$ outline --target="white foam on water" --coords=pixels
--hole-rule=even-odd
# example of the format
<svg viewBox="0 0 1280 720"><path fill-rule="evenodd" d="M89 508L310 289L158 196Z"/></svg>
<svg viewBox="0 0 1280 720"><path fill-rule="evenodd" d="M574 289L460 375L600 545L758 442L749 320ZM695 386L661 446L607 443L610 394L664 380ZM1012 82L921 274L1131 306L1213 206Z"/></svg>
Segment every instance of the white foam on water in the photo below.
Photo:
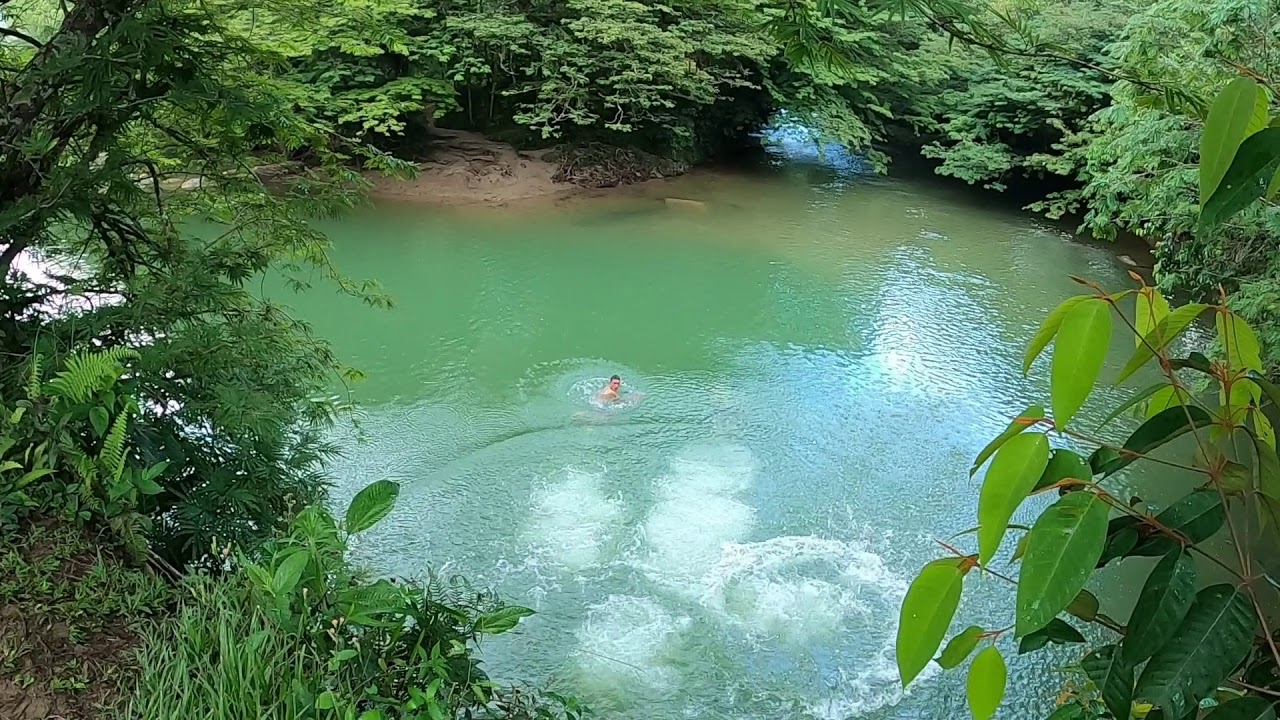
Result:
<svg viewBox="0 0 1280 720"><path fill-rule="evenodd" d="M665 661L672 644L691 622L690 618L673 615L652 599L627 595L610 595L602 602L589 608L584 622L577 631L579 667L590 682L612 687L638 682L653 687L667 687L679 683L679 674Z"/></svg>
<svg viewBox="0 0 1280 720"><path fill-rule="evenodd" d="M530 517L523 535L532 552L572 571L577 571L603 563L607 545L621 518L622 508L620 500L605 493L603 472L566 467L561 478L534 490Z"/></svg>
<svg viewBox="0 0 1280 720"><path fill-rule="evenodd" d="M898 703L903 697L895 661L896 613L908 586L905 579L890 570L880 556L855 543L811 536L782 536L759 542L726 544L720 562L707 574L703 604L721 614L757 642L778 641L798 649L840 642L841 638L858 637L863 648L836 671L829 696L807 706L809 715L824 720L843 720Z"/></svg>
<svg viewBox="0 0 1280 720"><path fill-rule="evenodd" d="M749 450L736 445L690 449L673 460L668 474L657 481L655 491L658 500L642 525L647 553L640 562L646 573L656 581L685 591L695 597L701 594L703 577L719 561L725 544L740 540L754 522L754 509L734 496L751 485L755 464Z"/></svg>

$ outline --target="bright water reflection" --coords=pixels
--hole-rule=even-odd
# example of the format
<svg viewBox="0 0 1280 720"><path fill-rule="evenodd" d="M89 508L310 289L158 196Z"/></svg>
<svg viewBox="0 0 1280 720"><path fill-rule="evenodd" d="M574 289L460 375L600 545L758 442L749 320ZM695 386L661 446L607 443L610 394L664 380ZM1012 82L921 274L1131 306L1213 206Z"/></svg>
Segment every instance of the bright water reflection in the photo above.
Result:
<svg viewBox="0 0 1280 720"><path fill-rule="evenodd" d="M794 160L755 174L691 177L658 187L550 208L515 208L491 213L389 209L335 227L339 264L353 276L378 278L398 298L399 309L385 313L315 291L293 303L370 380L356 390L365 410L360 433L347 436L348 458L333 467L339 503L368 481L387 476L404 483L399 507L357 548L362 559L384 573L459 572L539 611L518 632L485 645L490 670L500 677L563 681L608 718L940 718L964 715L963 677L930 673L903 698L892 650L898 604L914 571L939 553L933 539L972 526L978 486L965 473L980 447L1046 388L1047 365L1025 380L1017 370L1024 345L1047 310L1075 290L1069 272L1119 287L1125 276L1107 249L1079 245L1016 214L984 210L925 186L865 178ZM1001 717L1029 719L1049 706L1060 683L1050 671L1062 657L1013 658L1010 683L1018 689ZM996 581L974 576L957 625L1008 626L1012 595ZM645 398L632 407L601 411L590 398L614 371ZM664 205L664 194L704 200L705 210Z"/></svg>

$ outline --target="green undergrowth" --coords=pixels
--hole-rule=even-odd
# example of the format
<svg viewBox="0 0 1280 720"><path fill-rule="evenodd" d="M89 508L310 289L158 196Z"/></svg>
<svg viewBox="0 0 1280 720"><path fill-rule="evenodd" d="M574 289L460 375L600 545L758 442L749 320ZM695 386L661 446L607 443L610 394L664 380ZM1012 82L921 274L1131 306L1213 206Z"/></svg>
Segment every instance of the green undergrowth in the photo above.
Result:
<svg viewBox="0 0 1280 720"><path fill-rule="evenodd" d="M438 720L462 717L519 720L577 720L583 712L575 700L553 693L511 688L491 681L477 657L480 638L510 631L532 610L502 604L493 594L458 585L421 584L392 578L374 579L347 561L348 539L370 527L389 512L398 494L397 484L380 480L357 495L341 522L320 506L306 507L294 517L286 533L251 551L215 549L223 564L215 574L192 574L183 583L183 598L176 617L146 633L140 654L138 682L120 713L120 718L158 720L215 717L227 720L319 718L350 720Z"/></svg>
<svg viewBox="0 0 1280 720"><path fill-rule="evenodd" d="M111 544L67 523L42 521L29 523L0 538L0 717L14 720L51 717L84 718L97 717L115 702L120 685L130 680L135 666L131 658L142 633L174 607L175 593L171 585L148 569L131 566Z"/></svg>

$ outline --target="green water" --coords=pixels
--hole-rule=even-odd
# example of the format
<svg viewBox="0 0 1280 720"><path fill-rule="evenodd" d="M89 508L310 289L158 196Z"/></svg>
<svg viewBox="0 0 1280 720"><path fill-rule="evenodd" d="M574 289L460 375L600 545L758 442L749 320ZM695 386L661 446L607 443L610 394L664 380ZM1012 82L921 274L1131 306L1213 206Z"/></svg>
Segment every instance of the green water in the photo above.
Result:
<svg viewBox="0 0 1280 720"><path fill-rule="evenodd" d="M914 572L940 552L933 540L973 526L978 486L966 474L975 453L1029 402L1046 397L1047 364L1023 379L1018 369L1025 344L1048 309L1077 290L1068 273L1120 288L1126 275L1109 248L1081 245L1019 213L989 210L930 186L861 177L800 157L749 173L699 175L604 198L487 211L383 208L333 226L338 264L351 276L377 278L399 303L393 311L376 310L319 290L290 301L349 362L369 375L355 390L362 407L360 430L340 434L348 455L332 469L339 504L366 482L389 476L404 484L399 505L355 550L362 561L384 574L459 573L539 612L516 632L485 642L486 666L498 678L554 683L583 697L602 717L638 719L940 718L965 716L963 675L929 672L903 697L892 655L897 606ZM1051 670L1071 654L1017 656L1004 640L1013 692L1000 717L1039 718L1062 685ZM1011 625L1012 593L998 581L971 576L956 627ZM615 372L631 397L618 408L596 408L591 396ZM1109 571L1097 591L1122 606L1130 578ZM667 206L666 195L703 200L704 210ZM1014 520L1027 523L1044 501L1036 500ZM1098 420L1105 403L1094 400L1083 421ZM1128 350L1118 337L1111 372Z"/></svg>

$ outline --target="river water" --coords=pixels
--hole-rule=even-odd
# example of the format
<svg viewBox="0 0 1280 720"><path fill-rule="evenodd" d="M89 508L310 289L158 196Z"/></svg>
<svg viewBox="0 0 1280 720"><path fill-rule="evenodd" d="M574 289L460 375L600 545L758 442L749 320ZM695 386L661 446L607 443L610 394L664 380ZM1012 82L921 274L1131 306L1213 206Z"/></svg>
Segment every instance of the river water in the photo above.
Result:
<svg viewBox="0 0 1280 720"><path fill-rule="evenodd" d="M484 211L386 207L333 225L337 263L348 275L379 279L399 305L387 312L320 290L288 300L368 380L354 388L362 409L359 428L340 431L347 455L331 468L339 505L367 482L388 477L403 483L398 507L355 546L358 558L378 573L462 575L538 612L515 632L485 642L482 651L493 676L554 685L579 695L603 717L633 720L964 717L964 676L930 671L903 696L892 653L898 605L915 571L941 552L934 540L973 526L978 485L966 472L978 450L1031 401L1047 398L1047 362L1024 378L1018 370L1023 349L1046 312L1077 290L1068 273L1120 288L1128 282L1111 249L1078 243L1020 213L984 208L935 186L859 175L855 165L791 148L752 172L700 174L595 199ZM1001 718L1040 718L1063 685L1055 669L1072 651L1019 657L1006 639L1011 690ZM1012 624L1012 590L973 574L955 627L976 623L992 629ZM625 402L601 409L592 397L614 372L623 377ZM1122 606L1129 580L1112 572L1096 590ZM1110 372L1118 368L1133 340L1117 337ZM1095 397L1082 422L1097 421L1107 405ZM706 207L667 204L666 196L697 199ZM1044 501L1037 499L1014 520L1028 522Z"/></svg>

